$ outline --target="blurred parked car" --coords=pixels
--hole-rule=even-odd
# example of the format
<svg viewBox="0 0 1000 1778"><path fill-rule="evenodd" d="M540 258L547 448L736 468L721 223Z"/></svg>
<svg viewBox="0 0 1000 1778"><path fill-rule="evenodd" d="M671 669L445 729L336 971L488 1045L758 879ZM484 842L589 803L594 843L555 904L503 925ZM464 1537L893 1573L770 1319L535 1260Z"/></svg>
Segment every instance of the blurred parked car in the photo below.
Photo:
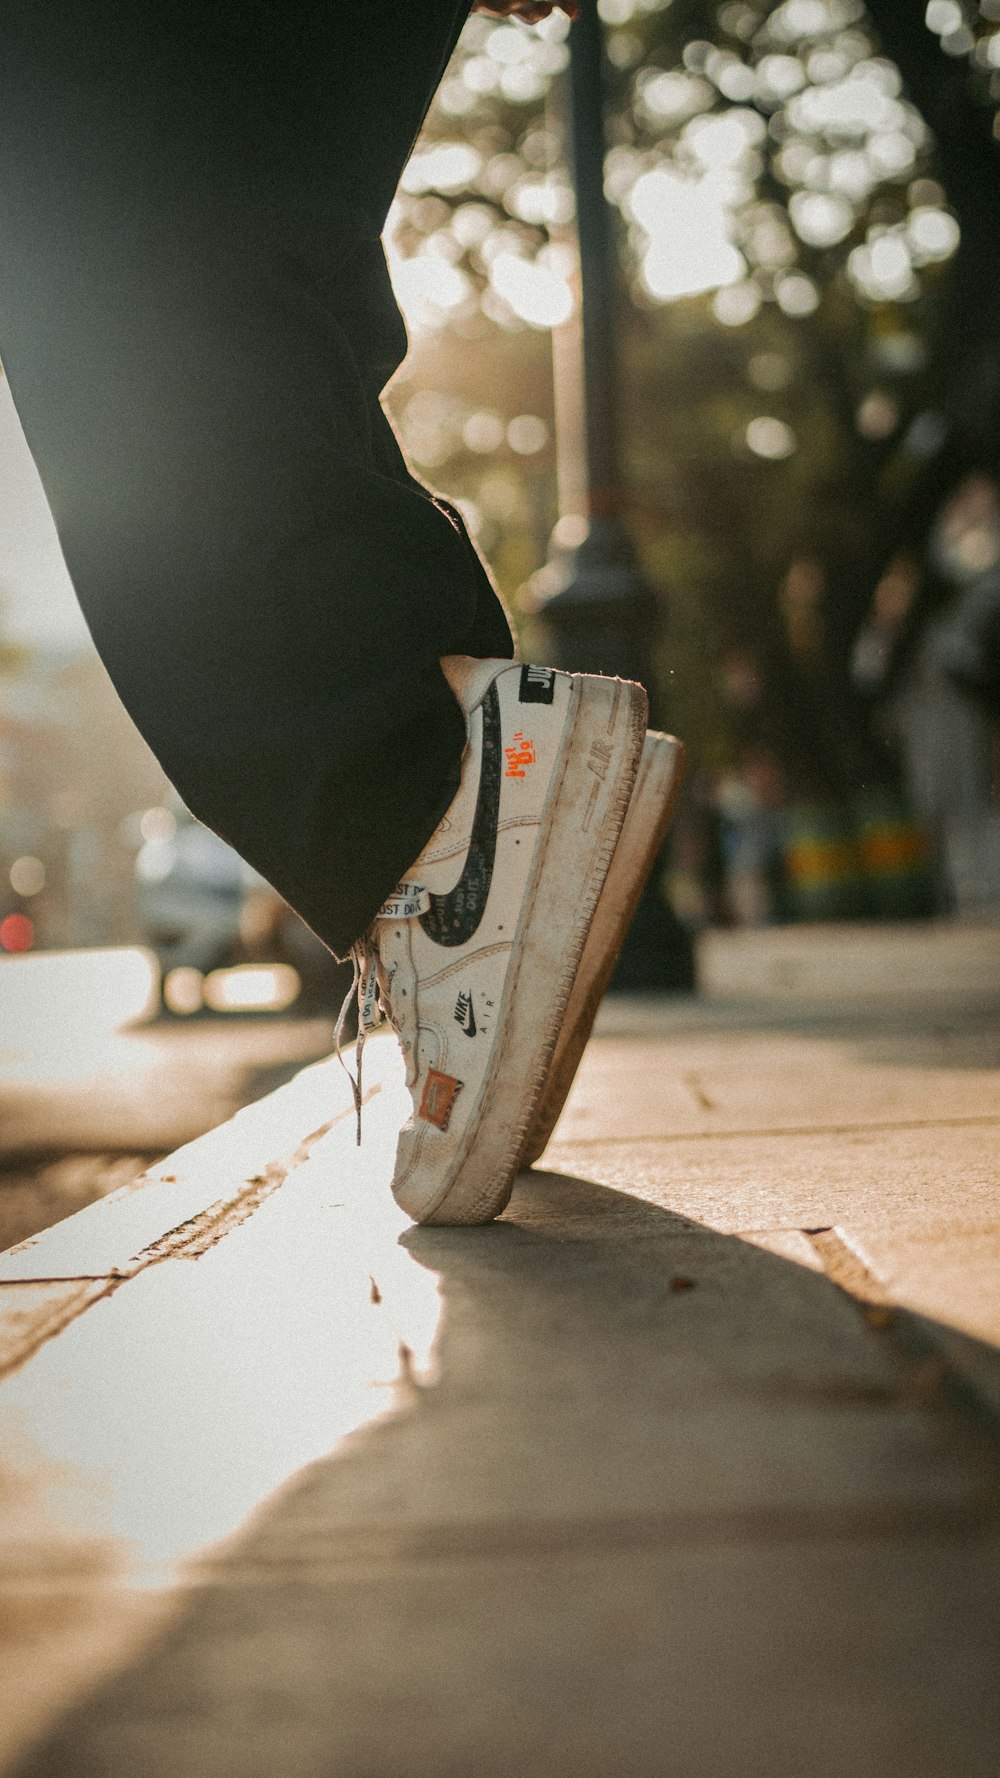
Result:
<svg viewBox="0 0 1000 1778"><path fill-rule="evenodd" d="M162 963L165 1009L181 1016L203 1011L332 1011L340 1002L350 982L350 970L339 964L275 891L231 847L179 806L145 811L140 823L142 844L135 861L138 909L145 936Z"/></svg>

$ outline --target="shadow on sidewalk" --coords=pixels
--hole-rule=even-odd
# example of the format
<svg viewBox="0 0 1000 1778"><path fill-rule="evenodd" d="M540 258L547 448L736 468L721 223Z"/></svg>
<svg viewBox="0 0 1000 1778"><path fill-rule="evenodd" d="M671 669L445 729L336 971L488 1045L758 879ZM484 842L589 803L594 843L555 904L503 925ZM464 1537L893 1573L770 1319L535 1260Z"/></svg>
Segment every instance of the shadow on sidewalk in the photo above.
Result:
<svg viewBox="0 0 1000 1778"><path fill-rule="evenodd" d="M404 1348L395 1411L292 1479L208 1562L165 1636L77 1708L17 1770L22 1778L483 1778L748 1778L992 1778L996 1770L1000 1465L994 1442L954 1406L946 1380L819 1274L591 1180L539 1173L522 1176L504 1220L484 1230L410 1229L401 1241L412 1262L436 1275L443 1304L431 1371L416 1377ZM406 1316L390 1281L381 1293L386 1315Z"/></svg>

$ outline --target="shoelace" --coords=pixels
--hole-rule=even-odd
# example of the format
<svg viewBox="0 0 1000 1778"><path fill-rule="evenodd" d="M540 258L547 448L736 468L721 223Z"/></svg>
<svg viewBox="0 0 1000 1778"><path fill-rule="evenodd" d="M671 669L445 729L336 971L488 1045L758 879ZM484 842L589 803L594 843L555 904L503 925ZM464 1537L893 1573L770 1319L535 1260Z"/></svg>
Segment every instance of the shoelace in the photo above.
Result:
<svg viewBox="0 0 1000 1778"><path fill-rule="evenodd" d="M352 982L342 1003L335 1028L334 1039L337 1057L351 1085L356 1115L356 1145L360 1147L362 1134L363 1077L363 1050L369 1031L377 1027L381 1016L391 1018L391 1014L380 995L377 976L378 952L372 933L367 933L351 948L351 958L353 969ZM355 1073L353 1076L343 1056L343 1030L349 1008L356 996L358 1019L355 1046Z"/></svg>
<svg viewBox="0 0 1000 1778"><path fill-rule="evenodd" d="M384 1017L398 1033L399 1026L387 997L382 993L378 978L379 951L376 929L379 920L409 920L424 912L430 903L429 892L419 884L403 881L381 908L372 927L350 948L353 971L352 983L342 1004L335 1028L334 1039L337 1057L351 1084L356 1116L356 1145L361 1146L362 1114L362 1064L364 1045L370 1031L376 1028ZM343 1029L351 1002L357 997L358 1023L355 1047L355 1074L352 1075L343 1055Z"/></svg>

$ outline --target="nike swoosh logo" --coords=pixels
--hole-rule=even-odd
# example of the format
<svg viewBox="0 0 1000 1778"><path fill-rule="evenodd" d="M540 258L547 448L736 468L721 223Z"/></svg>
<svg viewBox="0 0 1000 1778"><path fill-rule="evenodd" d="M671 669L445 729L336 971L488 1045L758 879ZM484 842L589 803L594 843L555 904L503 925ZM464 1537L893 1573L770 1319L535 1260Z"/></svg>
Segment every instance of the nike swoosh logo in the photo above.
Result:
<svg viewBox="0 0 1000 1778"><path fill-rule="evenodd" d="M469 1038L476 1036L477 1029L472 1001L470 996L467 1010L467 1014L462 1023L462 1029Z"/></svg>
<svg viewBox="0 0 1000 1778"><path fill-rule="evenodd" d="M502 756L499 700L495 684L491 684L483 700L483 725L481 766L476 805L466 860L459 881L445 894L431 893L431 906L420 918L421 927L433 941L445 947L454 947L467 943L475 933L483 918L490 890L495 860L500 801Z"/></svg>

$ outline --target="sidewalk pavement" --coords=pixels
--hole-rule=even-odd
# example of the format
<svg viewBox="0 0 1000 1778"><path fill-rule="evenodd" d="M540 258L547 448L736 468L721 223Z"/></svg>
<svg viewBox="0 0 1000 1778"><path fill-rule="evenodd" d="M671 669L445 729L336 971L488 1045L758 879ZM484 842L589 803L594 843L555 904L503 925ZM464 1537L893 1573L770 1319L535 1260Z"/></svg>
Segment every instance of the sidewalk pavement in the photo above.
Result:
<svg viewBox="0 0 1000 1778"><path fill-rule="evenodd" d="M355 1149L347 1086L336 1063L322 1063L113 1195L0 1258L0 1495L2 1770L33 1778L330 1778L996 1778L1000 1729L1000 933L944 929L717 935L706 944L702 1002L609 1002L543 1166L521 1177L503 1221L482 1231L412 1229L385 1189L404 1095L392 1040L371 1043L364 1145Z"/></svg>
<svg viewBox="0 0 1000 1778"><path fill-rule="evenodd" d="M333 1018L226 1019L171 1023L163 1021L118 1031L92 1031L80 1018L75 1029L61 1030L55 1006L26 1043L14 1047L0 1030L0 1249L11 1246L140 1175L150 1163L232 1116L242 1106L287 1080L297 1069L329 1052ZM73 985L64 983L63 995L72 997ZM7 982L0 978L0 1003Z"/></svg>

